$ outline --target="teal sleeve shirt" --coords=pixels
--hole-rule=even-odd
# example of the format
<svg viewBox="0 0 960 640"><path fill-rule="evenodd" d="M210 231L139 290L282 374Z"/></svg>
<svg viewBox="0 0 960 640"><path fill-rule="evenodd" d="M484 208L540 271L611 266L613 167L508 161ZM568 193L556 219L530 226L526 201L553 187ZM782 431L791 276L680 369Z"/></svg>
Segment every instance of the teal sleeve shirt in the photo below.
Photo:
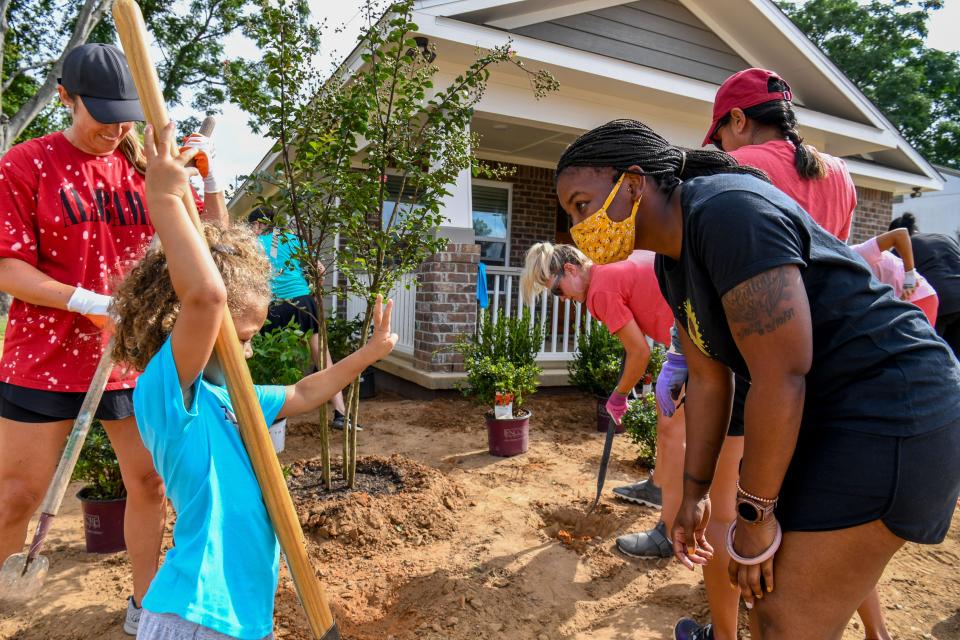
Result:
<svg viewBox="0 0 960 640"><path fill-rule="evenodd" d="M193 384L191 402L185 407L169 338L142 373L134 393L134 409L141 435L178 515L173 534L174 542L141 605L153 613L170 613L235 638L256 640L272 633L274 597L278 579L279 549L250 460L243 445L227 390L200 379ZM268 425L273 422L285 402L285 388L280 386L256 386L256 393Z"/></svg>

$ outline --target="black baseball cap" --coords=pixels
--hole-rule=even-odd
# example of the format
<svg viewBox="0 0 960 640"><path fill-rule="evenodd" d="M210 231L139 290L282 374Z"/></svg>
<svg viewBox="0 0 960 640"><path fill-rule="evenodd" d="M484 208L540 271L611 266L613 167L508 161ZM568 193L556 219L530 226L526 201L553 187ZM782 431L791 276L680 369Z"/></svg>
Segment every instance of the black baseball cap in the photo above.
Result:
<svg viewBox="0 0 960 640"><path fill-rule="evenodd" d="M261 207L257 207L249 214L247 220L249 224L260 223L270 224L274 217L272 212L268 211Z"/></svg>
<svg viewBox="0 0 960 640"><path fill-rule="evenodd" d="M135 85L125 56L119 48L110 44L90 43L75 48L65 57L61 77L57 80L70 94L79 96L92 117L103 124L145 120Z"/></svg>

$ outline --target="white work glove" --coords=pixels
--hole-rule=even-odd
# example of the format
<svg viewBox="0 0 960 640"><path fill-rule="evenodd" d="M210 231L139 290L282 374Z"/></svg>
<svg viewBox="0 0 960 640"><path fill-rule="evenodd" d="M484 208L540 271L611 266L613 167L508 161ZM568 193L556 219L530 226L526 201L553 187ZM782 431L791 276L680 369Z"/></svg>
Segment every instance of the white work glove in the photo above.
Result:
<svg viewBox="0 0 960 640"><path fill-rule="evenodd" d="M906 300L910 298L913 294L917 285L918 279L918 275L916 269L912 269L905 272L902 287L902 299Z"/></svg>
<svg viewBox="0 0 960 640"><path fill-rule="evenodd" d="M85 315L108 316L109 307L112 302L112 297L104 294L99 294L89 290L77 287L67 303L67 310L80 314Z"/></svg>
<svg viewBox="0 0 960 640"><path fill-rule="evenodd" d="M100 329L108 329L114 322L110 315L109 310L113 300L111 296L96 293L78 286L67 303L67 310L83 315Z"/></svg>
<svg viewBox="0 0 960 640"><path fill-rule="evenodd" d="M205 193L215 193L221 191L216 178L216 150L212 139L199 133L191 133L184 141L181 152L187 149L195 148L199 150L194 159L194 163L203 180Z"/></svg>

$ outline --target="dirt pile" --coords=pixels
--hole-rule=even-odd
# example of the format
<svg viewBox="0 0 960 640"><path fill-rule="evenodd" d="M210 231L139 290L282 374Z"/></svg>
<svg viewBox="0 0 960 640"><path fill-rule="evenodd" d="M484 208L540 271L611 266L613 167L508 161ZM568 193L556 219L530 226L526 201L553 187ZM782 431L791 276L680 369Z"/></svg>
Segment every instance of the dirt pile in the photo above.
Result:
<svg viewBox="0 0 960 640"><path fill-rule="evenodd" d="M360 548L366 553L377 553L405 546L415 547L449 538L455 532L457 524L456 513L462 502L464 491L457 483L432 469L398 454L388 457L365 457L358 461L356 490L350 490L343 486L339 465L333 466L334 488L329 494L323 485L319 458L295 462L289 469L288 485L306 535L318 545L318 551L325 561Z"/></svg>

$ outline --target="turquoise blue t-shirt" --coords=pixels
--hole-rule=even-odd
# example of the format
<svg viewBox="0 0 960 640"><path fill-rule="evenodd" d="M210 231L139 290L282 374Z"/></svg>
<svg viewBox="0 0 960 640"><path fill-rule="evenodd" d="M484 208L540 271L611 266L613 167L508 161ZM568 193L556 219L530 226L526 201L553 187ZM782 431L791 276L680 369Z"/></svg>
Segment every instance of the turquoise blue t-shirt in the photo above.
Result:
<svg viewBox="0 0 960 640"><path fill-rule="evenodd" d="M270 261L273 271L271 279L271 288L274 299L281 300L287 300L310 294L310 289L299 262L295 255L296 251L301 241L291 233L274 232L260 235L258 239Z"/></svg>
<svg viewBox="0 0 960 640"><path fill-rule="evenodd" d="M200 378L194 385L190 406L185 408L169 338L141 374L132 398L139 430L178 516L173 533L174 542L141 605L153 613L171 613L224 634L243 639L259 639L272 633L274 600L278 580L279 548L250 460L243 445L226 388L213 385ZM283 386L255 386L267 425L273 422L286 400Z"/></svg>

